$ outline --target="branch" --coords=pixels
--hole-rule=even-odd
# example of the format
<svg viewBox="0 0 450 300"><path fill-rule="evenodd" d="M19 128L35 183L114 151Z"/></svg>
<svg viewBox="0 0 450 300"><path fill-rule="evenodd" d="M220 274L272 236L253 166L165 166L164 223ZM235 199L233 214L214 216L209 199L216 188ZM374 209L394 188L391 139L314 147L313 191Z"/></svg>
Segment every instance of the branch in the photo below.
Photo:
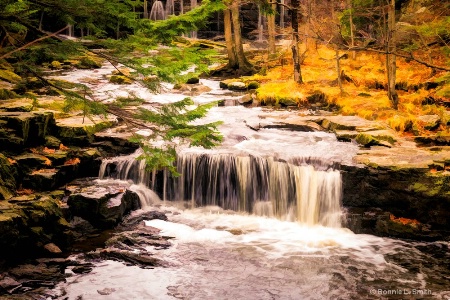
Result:
<svg viewBox="0 0 450 300"><path fill-rule="evenodd" d="M40 41L44 40L48 38L53 37L65 30L71 25L69 25L65 27L54 33L51 33L47 35L30 42L24 45L5 54L0 57L0 59L3 59L9 56L14 53L24 49Z"/></svg>
<svg viewBox="0 0 450 300"><path fill-rule="evenodd" d="M270 4L276 4L280 6L282 6L288 9L288 10L292 10L293 8L290 6L283 3L275 2L277 1L271 1L267 3Z"/></svg>

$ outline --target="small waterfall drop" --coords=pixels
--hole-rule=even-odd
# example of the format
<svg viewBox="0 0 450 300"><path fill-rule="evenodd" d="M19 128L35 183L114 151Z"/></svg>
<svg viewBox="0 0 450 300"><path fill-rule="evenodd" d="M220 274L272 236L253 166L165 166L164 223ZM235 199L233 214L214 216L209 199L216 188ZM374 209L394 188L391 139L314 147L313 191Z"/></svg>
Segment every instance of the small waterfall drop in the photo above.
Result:
<svg viewBox="0 0 450 300"><path fill-rule="evenodd" d="M141 161L136 160L139 152L130 157L120 157L103 161L99 176L100 178L111 177L124 180L132 180L136 183L146 185L159 192L164 200L183 200L191 203L191 207L218 206L228 210L240 211L268 217L276 217L283 220L296 221L308 225L314 225L318 224L329 227L341 227L341 173L336 170L316 170L314 166L308 165L293 162L278 161L271 158L251 156L239 156L228 154L180 153L177 158L177 169L181 176L173 177L167 172L149 172L145 170L145 164Z"/></svg>
<svg viewBox="0 0 450 300"><path fill-rule="evenodd" d="M156 0L153 4L150 12L149 19L156 21L157 20L165 20L166 16L164 7L162 1Z"/></svg>
<svg viewBox="0 0 450 300"><path fill-rule="evenodd" d="M167 0L165 8L165 16L167 17L171 15L174 15L175 13L175 7L174 0Z"/></svg>
<svg viewBox="0 0 450 300"><path fill-rule="evenodd" d="M197 0L191 0L190 4L190 8L191 10L197 7L198 5ZM197 39L197 31L194 31L190 32L190 37L194 39Z"/></svg>

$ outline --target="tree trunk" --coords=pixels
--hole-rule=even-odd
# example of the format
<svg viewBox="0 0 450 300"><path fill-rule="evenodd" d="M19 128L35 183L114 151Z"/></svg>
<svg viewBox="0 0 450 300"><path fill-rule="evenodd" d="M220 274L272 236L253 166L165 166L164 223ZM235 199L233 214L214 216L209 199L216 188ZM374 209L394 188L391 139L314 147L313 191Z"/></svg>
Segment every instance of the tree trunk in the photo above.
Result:
<svg viewBox="0 0 450 300"><path fill-rule="evenodd" d="M268 23L268 38L269 54L275 54L276 52L275 38L276 34L275 22L276 4L274 3L270 6L272 6L273 13L268 15L267 17Z"/></svg>
<svg viewBox="0 0 450 300"><path fill-rule="evenodd" d="M230 6L231 12L231 16L233 28L234 36L234 43L236 56L239 67L239 73L243 75L244 74L250 74L254 72L254 68L248 61L245 56L243 48L242 38L241 33L241 25L240 20L239 9L240 1L234 0Z"/></svg>
<svg viewBox="0 0 450 300"><path fill-rule="evenodd" d="M228 8L223 11L224 15L224 32L226 44L227 53L228 57L228 67L235 69L239 68L238 67L234 44L232 32L231 13L230 8L229 10Z"/></svg>
<svg viewBox="0 0 450 300"><path fill-rule="evenodd" d="M292 49L294 69L294 81L298 83L303 83L301 72L300 60L299 55L299 46L298 48L299 40L299 30L300 8L300 0L291 0L292 10L292 25L291 23L292 28L293 42Z"/></svg>
<svg viewBox="0 0 450 300"><path fill-rule="evenodd" d="M340 56L339 51L336 45L335 53L336 65L337 77L337 81L340 91L340 93L341 97L344 93L344 89L343 89L341 73Z"/></svg>
<svg viewBox="0 0 450 300"><path fill-rule="evenodd" d="M353 17L353 0L348 0L349 10L350 11L349 16L350 33L351 43L351 47L354 48L355 46L354 30ZM352 59L355 60L356 58L356 51L352 51Z"/></svg>
<svg viewBox="0 0 450 300"><path fill-rule="evenodd" d="M143 3L143 10L144 8L143 17L145 19L149 18L148 17L148 5L147 0L144 0Z"/></svg>
<svg viewBox="0 0 450 300"><path fill-rule="evenodd" d="M388 30L387 39L388 37L387 46L387 53L386 57L388 84L388 97L394 109L398 109L398 95L395 89L396 81L396 55L392 54L396 52L396 33L395 10L395 0L390 0L390 4L388 10Z"/></svg>

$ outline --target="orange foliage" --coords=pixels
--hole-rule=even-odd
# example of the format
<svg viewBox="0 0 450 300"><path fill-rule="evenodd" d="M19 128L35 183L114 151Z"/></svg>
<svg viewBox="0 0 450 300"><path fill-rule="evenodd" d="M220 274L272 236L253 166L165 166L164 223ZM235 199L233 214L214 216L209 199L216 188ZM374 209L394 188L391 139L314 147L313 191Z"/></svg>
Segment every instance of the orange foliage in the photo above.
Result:
<svg viewBox="0 0 450 300"><path fill-rule="evenodd" d="M61 143L59 147L60 150L69 150L69 148L65 146Z"/></svg>
<svg viewBox="0 0 450 300"><path fill-rule="evenodd" d="M11 164L15 164L16 162L16 160L9 158L7 158L9 163Z"/></svg>
<svg viewBox="0 0 450 300"><path fill-rule="evenodd" d="M50 161L47 157L44 163L45 165L50 166L52 165L51 159Z"/></svg>
<svg viewBox="0 0 450 300"><path fill-rule="evenodd" d="M34 193L34 191L30 189L19 189L21 190L17 190L17 194L20 195L30 195Z"/></svg>
<svg viewBox="0 0 450 300"><path fill-rule="evenodd" d="M73 158L68 160L63 164L66 165L76 165L80 163L80 159L78 158Z"/></svg>
<svg viewBox="0 0 450 300"><path fill-rule="evenodd" d="M404 217L396 218L394 215L390 214L390 220L396 223L398 223L404 225L408 225L414 227L418 227L416 226L420 224L420 222L414 219L402 218Z"/></svg>
<svg viewBox="0 0 450 300"><path fill-rule="evenodd" d="M56 150L54 149L50 149L46 147L43 149L43 151L44 153L51 154L55 153Z"/></svg>

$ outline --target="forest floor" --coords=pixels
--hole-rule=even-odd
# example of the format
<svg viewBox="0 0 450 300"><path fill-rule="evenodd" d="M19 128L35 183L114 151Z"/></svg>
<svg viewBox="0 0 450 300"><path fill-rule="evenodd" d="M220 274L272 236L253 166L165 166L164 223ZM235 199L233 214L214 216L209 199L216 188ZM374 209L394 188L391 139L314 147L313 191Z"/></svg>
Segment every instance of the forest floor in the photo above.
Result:
<svg viewBox="0 0 450 300"><path fill-rule="evenodd" d="M380 121L405 136L434 136L446 138L450 136L450 99L448 95L450 87L442 79L447 73L433 70L413 61L407 61L402 58L397 58L397 89L399 96L399 106L398 110L393 109L387 95L386 87L385 56L380 54L365 53L359 52L353 60L351 53L347 53L346 58L340 60L343 86L342 92L338 85L335 54L334 50L323 46L318 48L315 53L308 52L301 66L302 76L304 84L298 84L293 81L293 69L288 49L276 59L269 60L266 53L253 56L252 61L262 67L260 72L253 76L240 78L245 82L256 81L261 84L256 92L259 101L264 104L278 106L283 106L285 100L296 102L300 107L312 95L323 94L327 103L335 108L339 114L359 116L369 120Z"/></svg>

